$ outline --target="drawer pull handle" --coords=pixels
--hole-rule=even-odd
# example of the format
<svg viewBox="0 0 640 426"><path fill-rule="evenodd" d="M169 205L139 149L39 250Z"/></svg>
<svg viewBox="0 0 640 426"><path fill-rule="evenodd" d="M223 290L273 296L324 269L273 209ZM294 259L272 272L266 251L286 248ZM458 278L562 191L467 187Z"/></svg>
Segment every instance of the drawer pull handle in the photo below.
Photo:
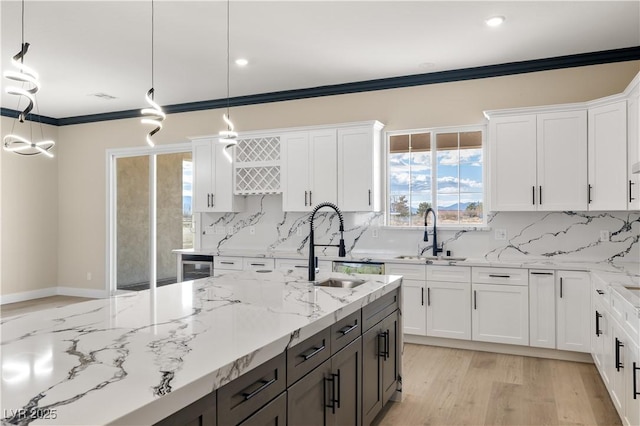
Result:
<svg viewBox="0 0 640 426"><path fill-rule="evenodd" d="M339 330L339 331L343 336L358 328L359 326L356 322L354 325L350 326L348 325Z"/></svg>
<svg viewBox="0 0 640 426"><path fill-rule="evenodd" d="M301 268L308 269L308 266L306 265L296 265L293 267L297 268Z"/></svg>
<svg viewBox="0 0 640 426"><path fill-rule="evenodd" d="M624 345L616 336L615 341L615 346L616 344L615 351L615 367L618 372L621 368L625 368L620 360L620 348L625 346Z"/></svg>
<svg viewBox="0 0 640 426"><path fill-rule="evenodd" d="M257 395L257 394L261 392L271 385L276 382L276 378L271 379L267 381L268 380L261 380L255 383L259 383L261 384L257 389L252 392L248 393L243 393L243 398L244 396L245 401L250 399Z"/></svg>
<svg viewBox="0 0 640 426"><path fill-rule="evenodd" d="M602 317L602 313L601 315L596 309L595 316L595 326L596 336L600 336L602 333L602 331L600 329L600 318Z"/></svg>
<svg viewBox="0 0 640 426"><path fill-rule="evenodd" d="M560 298L563 298L563 278L560 278L560 290L559 288L560 294Z"/></svg>
<svg viewBox="0 0 640 426"><path fill-rule="evenodd" d="M266 264L264 263L250 263L250 266L266 266Z"/></svg>
<svg viewBox="0 0 640 426"><path fill-rule="evenodd" d="M637 375L636 371L640 371L640 367L636 366L636 362L633 362L633 399L635 400L639 395L640 397L640 392L638 392Z"/></svg>
<svg viewBox="0 0 640 426"><path fill-rule="evenodd" d="M489 274L489 277L494 278L510 278L510 275L505 275L493 274Z"/></svg>
<svg viewBox="0 0 640 426"><path fill-rule="evenodd" d="M305 196L304 194L305 198L305 202L304 202L305 204L303 205L307 206L308 204L307 197L307 193L308 195L307 191L304 192Z"/></svg>
<svg viewBox="0 0 640 426"><path fill-rule="evenodd" d="M532 275L553 275L553 273L551 272L531 272Z"/></svg>
<svg viewBox="0 0 640 426"><path fill-rule="evenodd" d="M235 263L236 262L228 261L220 261L221 264L230 265L234 265Z"/></svg>
<svg viewBox="0 0 640 426"><path fill-rule="evenodd" d="M592 185L589 184L588 187L588 203L589 205L592 201L591 194L592 189Z"/></svg>
<svg viewBox="0 0 640 426"><path fill-rule="evenodd" d="M340 408L340 369L337 374L331 372L331 377L325 378L323 383L324 387L324 391L325 399L327 394L326 390L326 386L327 382L331 382L331 388L332 394L329 398L329 404L326 403L324 404L326 408L331 408L334 415L336 407ZM337 390L335 389L337 385Z"/></svg>
<svg viewBox="0 0 640 426"><path fill-rule="evenodd" d="M636 199L632 196L633 194L632 189L632 185L636 184L631 180L629 180L629 200L630 204L631 202Z"/></svg>
<svg viewBox="0 0 640 426"><path fill-rule="evenodd" d="M325 349L325 345L323 343L323 345L317 348L312 348L312 350L310 353L306 354L301 354L300 356L304 358L305 362L306 361L317 355L319 353Z"/></svg>
<svg viewBox="0 0 640 426"><path fill-rule="evenodd" d="M474 310L477 310L477 292L475 289L473 293L474 299Z"/></svg>
<svg viewBox="0 0 640 426"><path fill-rule="evenodd" d="M430 289L428 286L427 291L427 306L430 306Z"/></svg>
<svg viewBox="0 0 640 426"><path fill-rule="evenodd" d="M532 205L535 205L535 186L532 186Z"/></svg>
<svg viewBox="0 0 640 426"><path fill-rule="evenodd" d="M605 294L603 290L597 289L596 288L596 292L600 295L604 295Z"/></svg>

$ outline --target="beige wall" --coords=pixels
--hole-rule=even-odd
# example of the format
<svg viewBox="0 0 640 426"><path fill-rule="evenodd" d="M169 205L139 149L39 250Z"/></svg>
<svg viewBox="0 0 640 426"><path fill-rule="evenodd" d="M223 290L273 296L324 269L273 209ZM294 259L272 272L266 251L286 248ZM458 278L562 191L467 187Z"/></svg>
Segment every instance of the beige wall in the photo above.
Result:
<svg viewBox="0 0 640 426"><path fill-rule="evenodd" d="M640 61L634 61L467 81L325 97L233 108L231 114L238 129L242 131L377 119L386 124L386 130L482 123L482 110L585 101L621 92L627 84L640 70ZM138 119L129 119L59 127L58 170L59 217L58 236L58 285L101 290L105 288L105 237L106 233L105 150L109 148L143 146L146 128L140 124ZM210 110L169 115L161 132L155 136L159 144L187 142L187 137L217 133L223 126L220 111ZM32 233L27 245L37 244L41 237ZM93 272L93 281L87 281L86 272ZM3 217L6 200L3 190Z"/></svg>
<svg viewBox="0 0 640 426"><path fill-rule="evenodd" d="M0 290L2 295L7 294L40 290L57 286L58 256L58 175L59 144L53 150L55 157L52 159L41 155L35 156L21 156L0 149L0 184L1 192L0 241ZM43 125L44 138L59 142L58 129L52 126ZM15 120L1 116L0 123L2 137L10 132ZM28 124L16 124L15 132L19 134L28 134ZM40 139L40 125L33 125L34 137Z"/></svg>

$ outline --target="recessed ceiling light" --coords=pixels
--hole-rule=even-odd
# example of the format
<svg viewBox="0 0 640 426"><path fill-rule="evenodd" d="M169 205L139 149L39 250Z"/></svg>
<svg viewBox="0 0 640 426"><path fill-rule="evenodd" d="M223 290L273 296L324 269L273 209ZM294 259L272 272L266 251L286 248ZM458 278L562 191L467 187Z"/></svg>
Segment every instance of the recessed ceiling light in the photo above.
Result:
<svg viewBox="0 0 640 426"><path fill-rule="evenodd" d="M248 64L248 60L243 58L240 58L235 60L236 65L241 66L246 66Z"/></svg>
<svg viewBox="0 0 640 426"><path fill-rule="evenodd" d="M486 25L490 26L491 27L497 27L501 25L506 19L504 16L494 16L485 20Z"/></svg>

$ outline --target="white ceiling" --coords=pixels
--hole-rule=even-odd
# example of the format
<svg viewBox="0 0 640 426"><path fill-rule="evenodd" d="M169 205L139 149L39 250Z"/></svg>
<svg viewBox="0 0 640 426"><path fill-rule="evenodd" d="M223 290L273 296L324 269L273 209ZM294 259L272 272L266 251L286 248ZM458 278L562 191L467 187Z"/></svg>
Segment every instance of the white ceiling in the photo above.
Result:
<svg viewBox="0 0 640 426"><path fill-rule="evenodd" d="M303 1L232 1L230 8L231 58L245 57L251 62L244 69L231 65L230 96L239 96L449 70L629 47L640 45L640 1L630 1ZM25 41L32 44L24 62L39 72L43 86L37 96L38 114L58 118L134 109L145 107L144 95L151 86L151 1L38 1L26 0L25 5ZM167 105L226 98L226 1L173 1L155 0L155 76L156 102ZM1 66L4 71L10 67L9 59L21 48L20 1L1 0ZM3 93L8 80L2 79L2 107L17 109L17 97ZM483 21L494 14L508 18L500 28L488 28ZM98 93L110 94L117 99L104 100L92 95Z"/></svg>

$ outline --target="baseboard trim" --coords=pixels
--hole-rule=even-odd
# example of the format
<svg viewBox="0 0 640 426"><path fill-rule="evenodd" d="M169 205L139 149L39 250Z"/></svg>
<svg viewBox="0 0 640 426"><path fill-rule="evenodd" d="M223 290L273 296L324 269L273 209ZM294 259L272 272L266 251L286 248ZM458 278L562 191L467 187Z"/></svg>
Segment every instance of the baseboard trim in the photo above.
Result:
<svg viewBox="0 0 640 426"><path fill-rule="evenodd" d="M591 354L578 352L524 346L462 340L412 335L404 334L404 343L409 343L434 346L498 353L561 360L588 363L594 363Z"/></svg>
<svg viewBox="0 0 640 426"><path fill-rule="evenodd" d="M88 298L104 298L108 297L108 292L105 290L101 290L67 287L50 287L47 288L3 295L0 295L0 305L20 302L58 295L70 296Z"/></svg>
<svg viewBox="0 0 640 426"><path fill-rule="evenodd" d="M0 295L0 305L19 302L52 296L57 295L57 287L50 287L48 288L40 289L36 290L14 293L4 295Z"/></svg>

